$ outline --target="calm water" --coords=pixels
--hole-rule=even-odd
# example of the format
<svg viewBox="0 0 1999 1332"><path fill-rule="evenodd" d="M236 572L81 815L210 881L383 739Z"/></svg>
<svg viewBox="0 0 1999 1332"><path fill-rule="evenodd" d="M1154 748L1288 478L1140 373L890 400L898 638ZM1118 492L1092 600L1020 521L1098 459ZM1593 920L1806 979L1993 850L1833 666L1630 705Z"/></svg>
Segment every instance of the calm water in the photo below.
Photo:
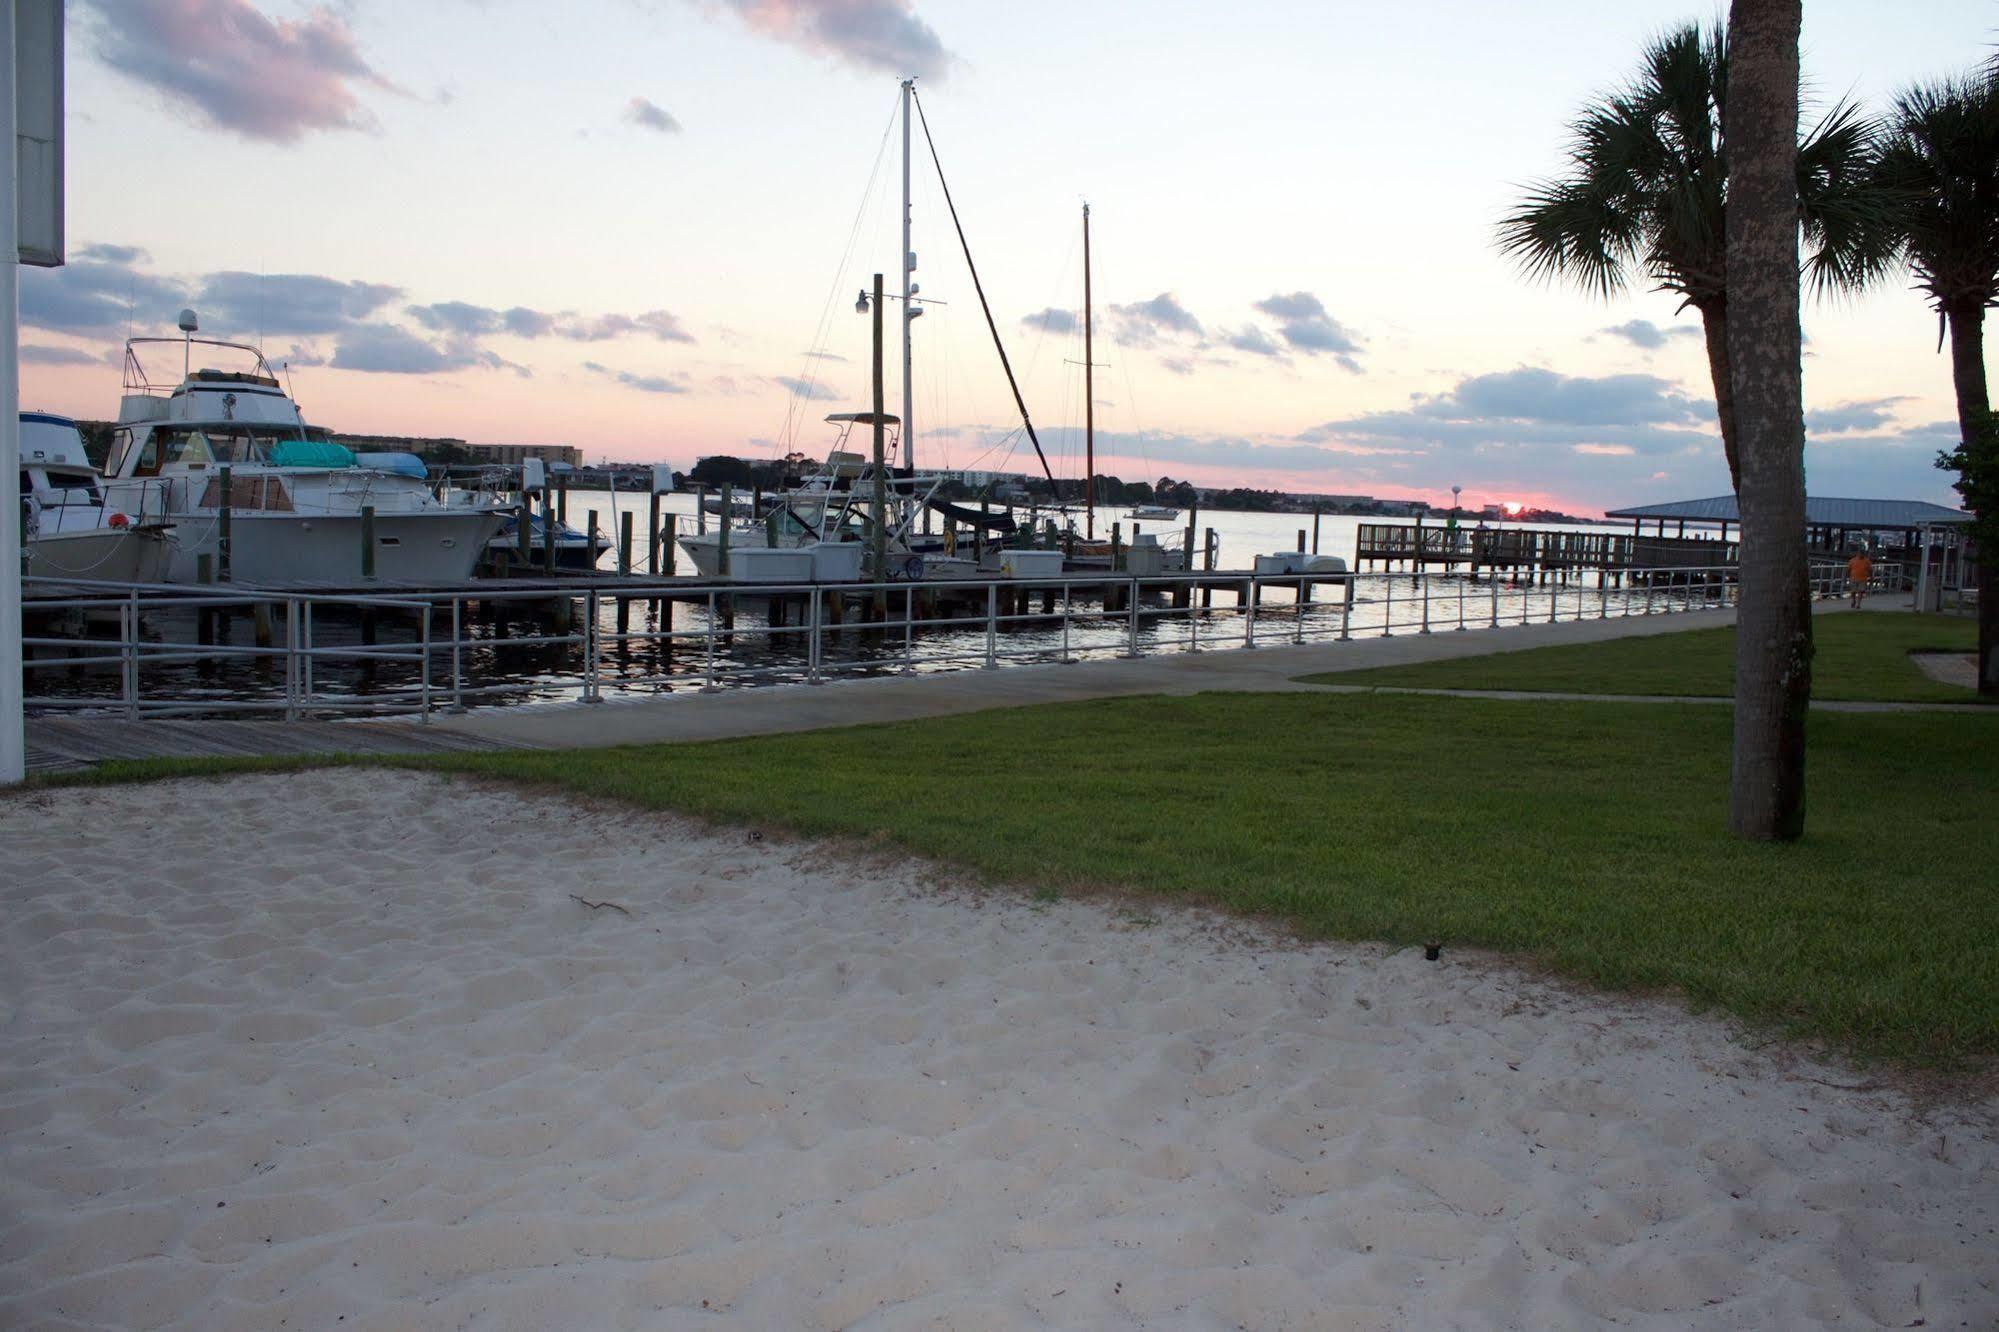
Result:
<svg viewBox="0 0 1999 1332"><path fill-rule="evenodd" d="M773 632L759 602L741 602L730 634L698 604L673 609L674 641L642 639L665 628L651 602L632 602L622 630L611 603L599 607L601 691L608 697L701 689L712 676L722 686L801 681L809 670L807 637L793 625ZM488 602L461 610L455 670L459 698L472 707L579 697L583 646L564 637L554 620L527 605ZM1649 596L1656 609L1701 601L1701 592L1601 589L1593 581L1549 588L1503 580L1436 577L1428 581L1430 619L1436 630L1502 624L1642 610ZM1302 609L1289 589L1269 588L1254 620L1259 645L1421 630L1420 586L1405 575L1358 578L1350 613L1341 587L1319 587ZM906 630L901 599L892 597L888 623L826 631L821 666L826 675L972 669L985 664L988 646L982 608L965 612L970 622ZM196 663L141 659L141 697L223 705L285 697L284 662L221 654ZM420 627L409 618L382 619L375 650L402 655L391 661L324 656L314 663L314 691L324 699L375 706L410 698L419 686ZM1001 626L992 645L1002 664L1118 653L1132 645L1131 619L1081 600L1089 580L1077 579L1077 600L1065 632L1060 616ZM1141 650L1218 649L1242 647L1247 625L1232 593L1216 591L1211 608L1173 611L1163 596L1141 600L1137 636ZM1256 554L1295 549L1301 527L1312 545L1311 515L1201 512L1198 527L1216 530L1222 568L1245 568ZM115 701L122 683L115 656L98 666L38 668L30 673L29 698ZM603 532L615 535L622 513L633 513L635 540L643 546L648 504L644 495L572 492L570 523L586 529L593 511ZM321 649L360 650L359 616L329 606L314 612L311 642ZM433 611L431 669L434 699L449 699L454 675L449 604ZM157 653L194 640L194 617L189 612L158 612L146 618L146 637ZM1363 519L1325 515L1318 523L1318 550L1353 562L1357 529ZM253 618L237 613L220 625L219 643L244 650L253 644ZM687 530L694 525L694 497L675 494L664 501ZM1133 530L1126 512L1100 512L1100 535L1116 520ZM1137 524L1164 537L1169 524ZM274 640L286 641L281 619ZM615 551L602 562L615 569Z"/></svg>

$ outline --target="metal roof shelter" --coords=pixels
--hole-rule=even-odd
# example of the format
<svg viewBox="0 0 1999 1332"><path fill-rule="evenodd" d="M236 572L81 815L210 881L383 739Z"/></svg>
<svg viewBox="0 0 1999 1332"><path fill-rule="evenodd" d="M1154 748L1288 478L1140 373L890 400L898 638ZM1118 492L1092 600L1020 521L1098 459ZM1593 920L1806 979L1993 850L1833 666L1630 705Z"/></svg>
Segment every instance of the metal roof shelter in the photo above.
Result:
<svg viewBox="0 0 1999 1332"><path fill-rule="evenodd" d="M1923 527L1969 523L1971 514L1925 501L1807 496L1806 525L1862 531L1914 531ZM1607 519L1664 520L1735 525L1740 521L1735 495L1686 500L1607 511Z"/></svg>

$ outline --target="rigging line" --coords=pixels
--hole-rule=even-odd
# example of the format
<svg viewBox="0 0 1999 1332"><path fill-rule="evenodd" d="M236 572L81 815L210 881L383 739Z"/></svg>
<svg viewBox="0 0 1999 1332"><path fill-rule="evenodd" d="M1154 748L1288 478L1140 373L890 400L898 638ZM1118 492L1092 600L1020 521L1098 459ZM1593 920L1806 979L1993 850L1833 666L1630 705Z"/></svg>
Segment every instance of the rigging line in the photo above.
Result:
<svg viewBox="0 0 1999 1332"><path fill-rule="evenodd" d="M839 261L810 346L802 358L800 381L806 385L808 393L816 384L818 358L812 354L823 350L826 334L831 322L833 308L846 277L847 268L867 216L874 202L876 184L896 118L896 110L892 108L880 142L871 172ZM801 401L797 393L787 395L785 423L781 437L788 452L795 443L795 424Z"/></svg>
<svg viewBox="0 0 1999 1332"><path fill-rule="evenodd" d="M915 102L941 190L963 250L985 318L1010 386L1026 432L1049 480L1055 479L1036 435L1017 381L1014 375L975 266L964 232L948 187L920 99L912 90L912 97Z"/></svg>

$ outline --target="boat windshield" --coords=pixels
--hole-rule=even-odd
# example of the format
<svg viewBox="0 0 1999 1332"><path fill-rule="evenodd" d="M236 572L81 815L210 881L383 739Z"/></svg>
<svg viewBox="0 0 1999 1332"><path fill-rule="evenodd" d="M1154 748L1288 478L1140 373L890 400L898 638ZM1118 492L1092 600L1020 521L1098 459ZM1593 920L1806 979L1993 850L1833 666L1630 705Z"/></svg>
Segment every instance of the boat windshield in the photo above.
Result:
<svg viewBox="0 0 1999 1332"><path fill-rule="evenodd" d="M252 464L268 462L271 448L280 441L298 439L298 429L279 426L230 425L224 426L209 425L197 427L164 427L153 431L147 448L157 449L160 465Z"/></svg>

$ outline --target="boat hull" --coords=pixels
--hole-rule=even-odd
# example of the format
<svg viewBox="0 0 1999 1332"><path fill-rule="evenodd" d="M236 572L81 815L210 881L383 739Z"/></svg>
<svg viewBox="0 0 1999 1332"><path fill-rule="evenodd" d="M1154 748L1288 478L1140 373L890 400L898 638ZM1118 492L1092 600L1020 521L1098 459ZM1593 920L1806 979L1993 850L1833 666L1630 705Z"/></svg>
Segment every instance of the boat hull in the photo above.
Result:
<svg viewBox="0 0 1999 1332"><path fill-rule="evenodd" d="M40 534L26 540L26 573L28 577L126 583L157 583L165 579L174 549L162 529L102 527Z"/></svg>
<svg viewBox="0 0 1999 1332"><path fill-rule="evenodd" d="M230 581L262 585L307 584L353 585L363 581L362 520L358 515L306 515L242 512L231 515ZM498 512L431 510L374 516L374 582L428 585L466 581L473 575L503 517ZM212 570L218 564L218 528L211 515L187 514L176 529L179 538L168 576L173 582L197 582L201 555L209 555Z"/></svg>

